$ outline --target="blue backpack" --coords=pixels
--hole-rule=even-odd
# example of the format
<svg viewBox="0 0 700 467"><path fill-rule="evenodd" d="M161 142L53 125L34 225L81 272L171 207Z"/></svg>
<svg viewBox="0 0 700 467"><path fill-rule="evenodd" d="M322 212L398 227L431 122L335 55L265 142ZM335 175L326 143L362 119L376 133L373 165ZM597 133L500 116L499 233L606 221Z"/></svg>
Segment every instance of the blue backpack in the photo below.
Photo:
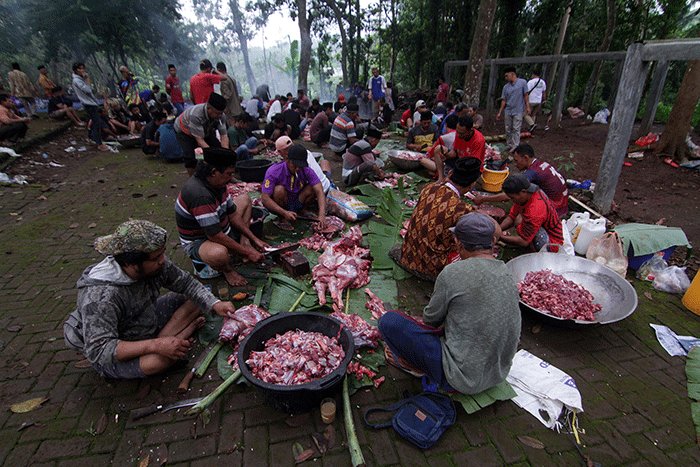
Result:
<svg viewBox="0 0 700 467"><path fill-rule="evenodd" d="M404 400L386 407L372 408L365 412L364 421L367 426L377 429L392 426L402 437L423 449L429 448L435 444L445 430L456 421L456 412L454 404L451 398L445 395L434 392L424 392L414 397L407 391L403 393ZM376 411L396 412L390 422L368 423L368 416Z"/></svg>

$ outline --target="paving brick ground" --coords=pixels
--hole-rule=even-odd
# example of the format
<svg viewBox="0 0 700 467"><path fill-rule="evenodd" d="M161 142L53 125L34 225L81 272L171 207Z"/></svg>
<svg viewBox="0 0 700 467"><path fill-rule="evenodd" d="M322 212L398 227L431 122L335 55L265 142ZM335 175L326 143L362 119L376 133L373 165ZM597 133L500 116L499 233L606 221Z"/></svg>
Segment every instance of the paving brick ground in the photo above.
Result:
<svg viewBox="0 0 700 467"><path fill-rule="evenodd" d="M148 456L152 466L167 458L167 466L293 466L292 444L312 445L310 434L324 430L317 409L301 427L289 427L285 416L263 405L251 388L233 387L213 405L211 422L205 427L177 412L154 415L134 422L127 419L129 410L155 402L177 398L175 390L184 373L138 381L109 382L97 376L93 370L75 367L83 356L64 347L61 324L75 305L75 283L84 267L102 258L90 246L95 237L109 232L126 218L148 218L169 230L168 256L185 268L191 267L178 245L173 215L173 202L186 176L181 165L147 159L134 150L96 155L80 165L63 183L44 193L39 186L0 186L0 420L0 464L11 466L55 466L136 465ZM679 297L663 294L635 281L641 303L635 314L622 322L584 330L555 328L525 315L520 346L574 376L582 395L585 412L580 417L585 452L602 465L700 465L700 457L687 396L683 357L669 357L657 342L649 323L666 324L679 334L700 336L700 319L682 306ZM418 391L420 382L390 367L382 370L388 381L377 390L359 391L352 399L359 439L368 465L439 466L568 466L581 465L581 459L569 436L550 431L510 401L500 402L469 416L459 408L458 420L432 449L421 451L387 430L375 432L362 428L360 416L367 408L397 401L404 390ZM410 279L400 284L400 306L416 312L426 303L427 284ZM325 456L304 465L344 466L350 463L347 450L339 445ZM40 409L26 414L10 414L8 405L35 397L50 398ZM202 380L195 380L189 398L208 392L220 381L212 369ZM110 420L104 433L93 437L91 433L103 413ZM545 449L532 449L518 439L525 435L543 442ZM20 426L30 420L36 424L20 431ZM334 424L342 436L341 416ZM642 292L651 292L651 301Z"/></svg>

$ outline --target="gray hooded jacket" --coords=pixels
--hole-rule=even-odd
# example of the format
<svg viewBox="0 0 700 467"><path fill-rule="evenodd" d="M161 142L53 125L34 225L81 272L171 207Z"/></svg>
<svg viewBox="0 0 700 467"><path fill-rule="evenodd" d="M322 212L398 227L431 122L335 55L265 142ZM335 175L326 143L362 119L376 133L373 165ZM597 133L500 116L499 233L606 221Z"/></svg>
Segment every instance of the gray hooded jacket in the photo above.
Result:
<svg viewBox="0 0 700 467"><path fill-rule="evenodd" d="M202 310L211 312L213 305L219 301L200 283L186 272L178 268L167 257L163 267L157 275L140 279L136 281L128 277L112 257L108 256L100 263L87 267L78 281L77 308L69 316L64 326L64 335L66 343L69 347L82 351L90 362L104 367L117 362L116 349L118 341L137 341L155 338L157 334L157 323L155 311L156 301L160 297L162 288L184 294Z"/></svg>

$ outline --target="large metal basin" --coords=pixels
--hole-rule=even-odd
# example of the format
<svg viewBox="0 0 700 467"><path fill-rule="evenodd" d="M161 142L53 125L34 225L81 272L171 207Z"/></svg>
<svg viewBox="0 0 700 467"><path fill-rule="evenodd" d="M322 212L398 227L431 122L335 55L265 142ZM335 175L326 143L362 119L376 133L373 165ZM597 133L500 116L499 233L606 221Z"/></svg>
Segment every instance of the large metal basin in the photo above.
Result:
<svg viewBox="0 0 700 467"><path fill-rule="evenodd" d="M514 258L506 264L517 282L521 282L528 272L549 269L553 272L586 288L594 297L593 302L602 306L602 310L595 314L596 320L590 321L563 319L552 315L542 310L530 306L520 301L521 310L531 311L542 316L552 323L563 325L586 325L607 324L619 321L631 315L637 307L638 301L637 293L627 280L612 270L595 262L584 258L555 253L533 253Z"/></svg>

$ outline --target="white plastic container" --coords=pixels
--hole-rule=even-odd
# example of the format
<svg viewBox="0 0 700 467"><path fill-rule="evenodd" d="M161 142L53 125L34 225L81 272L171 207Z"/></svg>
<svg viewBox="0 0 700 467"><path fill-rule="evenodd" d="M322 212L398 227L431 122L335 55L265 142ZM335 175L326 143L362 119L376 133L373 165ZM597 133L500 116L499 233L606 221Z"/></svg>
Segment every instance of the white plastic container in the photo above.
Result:
<svg viewBox="0 0 700 467"><path fill-rule="evenodd" d="M606 220L603 218L592 220L587 220L580 224L580 230L577 238L575 242L575 252L581 255L585 255L592 240L595 238L601 237L606 231Z"/></svg>
<svg viewBox="0 0 700 467"><path fill-rule="evenodd" d="M590 215L587 211L583 213L576 213L572 214L570 218L566 222L566 226L571 236L572 243L575 245L579 234L581 225L586 222L590 221Z"/></svg>

